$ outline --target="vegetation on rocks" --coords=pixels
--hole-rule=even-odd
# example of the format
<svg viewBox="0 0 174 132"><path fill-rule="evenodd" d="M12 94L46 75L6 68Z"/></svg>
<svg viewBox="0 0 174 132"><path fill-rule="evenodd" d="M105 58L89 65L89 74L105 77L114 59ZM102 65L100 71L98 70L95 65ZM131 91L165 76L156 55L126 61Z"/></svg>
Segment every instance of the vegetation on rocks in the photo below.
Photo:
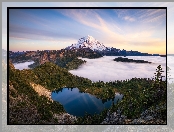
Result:
<svg viewBox="0 0 174 132"><path fill-rule="evenodd" d="M34 63L29 65L29 68L34 68L45 63L46 62L51 62L59 66L60 67L65 68L69 70L76 69L82 64L87 62L77 58L80 57L92 59L101 57L103 56L99 53L92 50L88 48L83 48L85 49L74 49L68 50L64 49L51 51L38 51L28 52L24 52L20 54L15 52L10 52L10 59L13 63L17 63L30 61L34 61Z"/></svg>
<svg viewBox="0 0 174 132"><path fill-rule="evenodd" d="M88 114L84 117L80 117L82 118L78 119L78 123L89 124L98 124L98 122L102 122L106 117L106 122L102 124L156 124L166 124L167 116L166 118L167 112L166 100L167 96L166 81L162 81L162 71L163 73L161 66L159 65L156 70L155 77L154 79L144 79L134 78L128 81L125 81L117 83L115 81L115 85L114 87L114 82L112 82L113 88L117 85L117 90L124 95L121 101L118 101L117 104L113 104L110 109L104 110L101 114L95 115L90 115ZM120 118L120 117L124 117L125 118ZM111 120L112 117L112 122Z"/></svg>
<svg viewBox="0 0 174 132"><path fill-rule="evenodd" d="M129 62L142 63L152 63L147 61L141 60L135 60L126 58L118 57L119 58L115 58L114 61L121 62Z"/></svg>
<svg viewBox="0 0 174 132"><path fill-rule="evenodd" d="M134 119L140 117L141 113L146 110L150 108L154 110L157 115L159 115L155 117L166 121L166 81L162 81L162 69L160 65L157 68L154 79L146 78L133 78L129 80L106 82L101 81L93 82L89 79L73 75L66 69L77 68L74 63L84 63L82 62L77 62L80 61L76 59L71 61L66 61L69 63L61 63L62 67L50 62L46 62L43 64L32 69L24 70L19 70L9 67L9 85L16 90L10 90L10 112L10 120L9 120L11 124L22 123L27 123L20 118L16 118L20 111L24 108L31 108L35 109L38 115L39 123L38 120L28 122L34 124L47 124L51 123L54 124L57 122L53 115L56 114L60 114L65 112L62 105L57 102L53 101L53 102L49 101L47 97L41 96L34 90L30 84L32 82L43 87L48 90L52 91L60 89L64 87L72 88L76 87L79 88L80 92L86 92L94 95L98 98L105 100L110 99L115 97L115 93L118 92L124 95L122 100L117 103L110 108L110 112L114 112L120 109L121 113L129 119ZM87 114L83 117L80 117L73 123L78 124L98 124L102 122L106 118L108 110L107 109L99 114L91 115ZM18 97L22 98L23 102L17 101ZM21 115L26 115L23 111ZM154 109L159 106L158 110ZM31 103L30 107L29 107L28 103ZM14 103L15 101L15 105L11 105ZM26 97L28 102L26 102ZM18 96L21 95L21 97Z"/></svg>
<svg viewBox="0 0 174 132"><path fill-rule="evenodd" d="M84 61L80 59L76 58L74 59L70 62L67 63L65 67L68 71L69 70L78 69L78 68L81 64L86 63L85 59Z"/></svg>
<svg viewBox="0 0 174 132"><path fill-rule="evenodd" d="M159 106L164 106L162 108L157 111L160 112L155 114L159 115L160 113L160 118L163 118L161 119L166 120L166 111L167 113L166 106L166 102L167 94L166 83L167 82L162 80L162 70L161 65L159 65L156 70L155 77L154 79L150 80L143 84L143 80L142 82L139 82L139 86L138 88L135 84L134 87L134 88L129 87L124 93L124 96L122 100L117 104L113 106L112 111L114 111L119 108L121 109L122 113L128 117L129 118L138 118L142 112L149 108L153 108Z"/></svg>
<svg viewBox="0 0 174 132"><path fill-rule="evenodd" d="M53 118L54 113L60 114L65 111L63 107L60 103L48 100L48 98L44 96L39 96L37 92L34 90L30 84L30 81L33 79L34 75L33 71L29 70L24 71L26 70L21 71L19 70L13 69L9 66L9 88L10 86L9 92L10 90L9 97L9 104L10 102L9 109L9 113L10 111L9 118L9 123L12 124L44 124L55 123L57 122ZM32 119L27 119L27 118L31 118ZM33 115L37 114L36 115L36 116ZM25 112L28 111L27 113Z"/></svg>

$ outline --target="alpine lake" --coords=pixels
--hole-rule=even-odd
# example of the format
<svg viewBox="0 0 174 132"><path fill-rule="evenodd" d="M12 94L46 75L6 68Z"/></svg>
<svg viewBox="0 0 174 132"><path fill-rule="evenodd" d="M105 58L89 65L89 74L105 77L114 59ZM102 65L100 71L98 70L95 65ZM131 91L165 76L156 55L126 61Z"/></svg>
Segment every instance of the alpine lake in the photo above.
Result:
<svg viewBox="0 0 174 132"><path fill-rule="evenodd" d="M95 96L88 93L86 93L80 92L78 88L62 88L52 92L51 97L53 100L58 102L62 104L67 113L68 113L75 116L80 117L80 116L84 116L86 112L91 115L98 114L104 110L106 108L110 108L113 103L115 104L122 99L123 95L122 95L118 93L115 94L115 98L110 99L106 100L103 100L95 97Z"/></svg>

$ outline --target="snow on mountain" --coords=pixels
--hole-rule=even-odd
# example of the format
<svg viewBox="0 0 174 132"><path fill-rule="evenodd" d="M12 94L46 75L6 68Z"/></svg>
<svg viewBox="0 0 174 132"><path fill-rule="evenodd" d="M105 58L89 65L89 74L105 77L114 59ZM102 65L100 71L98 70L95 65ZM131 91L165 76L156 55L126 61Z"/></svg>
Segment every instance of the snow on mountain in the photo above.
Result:
<svg viewBox="0 0 174 132"><path fill-rule="evenodd" d="M94 51L97 50L101 51L106 49L106 47L97 40L91 36L90 35L80 38L76 44L72 44L72 45L66 48L67 49L73 49L74 47L74 49L89 48Z"/></svg>

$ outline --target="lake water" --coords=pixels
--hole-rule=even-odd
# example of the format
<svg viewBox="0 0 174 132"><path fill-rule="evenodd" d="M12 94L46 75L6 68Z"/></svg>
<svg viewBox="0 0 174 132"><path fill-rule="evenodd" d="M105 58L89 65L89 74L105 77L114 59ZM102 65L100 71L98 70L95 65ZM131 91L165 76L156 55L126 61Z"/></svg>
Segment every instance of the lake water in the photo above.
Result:
<svg viewBox="0 0 174 132"><path fill-rule="evenodd" d="M147 63L137 63L119 62L113 61L113 59L119 57L117 56L104 56L104 57L96 59L94 59L80 58L80 59L88 61L85 64L81 65L78 69L74 70L70 70L70 73L83 77L88 78L93 81L95 82L100 80L105 82L118 80L122 80L134 78L150 78L154 77L154 74L158 65L161 65L164 72L163 75L166 76L166 57L154 56L126 56L126 58L137 60L143 60L147 61L152 62L151 64Z"/></svg>
<svg viewBox="0 0 174 132"><path fill-rule="evenodd" d="M84 116L85 112L90 113L88 114L93 114L97 113L97 114L104 110L104 108L109 108L112 104L113 102L116 103L118 99L121 100L123 96L124 95L116 94L116 95L114 99L107 100L107 102L102 102L102 100L97 98L94 96L90 94L86 93L80 93L78 88L61 88L63 89L59 89L59 91L53 91L51 96L54 101L57 101L62 104L65 110L70 114L76 116Z"/></svg>
<svg viewBox="0 0 174 132"><path fill-rule="evenodd" d="M15 70L16 69L22 70L25 69L31 69L27 66L34 63L34 61L30 61L30 62L16 63L14 63Z"/></svg>

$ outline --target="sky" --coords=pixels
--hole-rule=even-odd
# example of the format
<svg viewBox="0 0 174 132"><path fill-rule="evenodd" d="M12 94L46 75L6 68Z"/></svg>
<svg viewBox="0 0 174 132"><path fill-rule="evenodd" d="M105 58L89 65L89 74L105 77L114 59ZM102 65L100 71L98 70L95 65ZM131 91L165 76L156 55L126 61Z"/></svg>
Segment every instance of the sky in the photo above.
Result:
<svg viewBox="0 0 174 132"><path fill-rule="evenodd" d="M107 47L113 47L119 49L138 51L145 53L157 54L166 54L166 9L9 9L9 50L14 51L44 50L58 50L66 47L77 42L80 38L88 35L92 36Z"/></svg>
<svg viewBox="0 0 174 132"><path fill-rule="evenodd" d="M90 13L83 15L83 13L74 14L74 12L69 12L69 15L64 13L53 10L48 12L55 12L49 15L46 13L44 18L43 15L39 15L39 13L17 11L21 14L26 14L27 16L23 17L17 14L16 18L22 19L23 22L27 22L29 26L18 24L17 19L16 22L12 21L11 30L12 30L10 40L9 46L11 50L17 51L43 49L58 49L63 48L77 42L79 38L80 38L86 35L91 35L105 45L109 47L115 47L121 49L131 50L131 49L140 51L141 52L146 52L148 49L148 53L160 53L165 54L165 49L166 47L162 46L165 40L164 36L165 26L164 22L166 21L162 19L162 12L148 13L144 11L144 16L141 11L138 17L138 13L132 12L125 12L120 10L120 16L118 10L114 17L110 15L112 13L96 12L90 16ZM167 7L167 53L170 54L174 54L174 36L173 38L174 30L174 23L173 25L174 17L173 18L174 10L174 3L170 2L104 2L40 2L2 2L2 49L7 49L7 7ZM74 25L70 28L69 27L69 32L63 29L68 22L69 18ZM53 18L54 16L58 16L53 20L58 20L64 15L63 20L56 22L45 18ZM83 27L83 31L79 32L79 28L73 28L75 25L79 27ZM65 32L56 32L56 29L62 30ZM64 19L67 22L61 25L61 23ZM19 32L23 29L26 30L21 33ZM99 17L94 17L97 13ZM55 25L59 26L60 28L56 27ZM86 18L84 19L78 19L80 18ZM114 21L108 21L112 19ZM115 27L111 26L115 24ZM74 18L76 20L71 20ZM15 19L15 16L12 17ZM67 26L70 27L70 24ZM18 29L18 32L15 30ZM156 19L152 19L156 17ZM99 27L103 27L99 29Z"/></svg>
<svg viewBox="0 0 174 132"><path fill-rule="evenodd" d="M7 7L56 7L75 7L79 6L84 7L167 7L167 53L170 54L174 54L174 27L174 2L2 2L2 49L8 50L7 49ZM150 131L153 130L153 131L158 129L163 130L173 130L173 128L169 127L173 125L169 123L173 121L172 115L173 113L173 96L171 90L171 86L168 92L168 106L169 110L168 113L169 117L168 126L161 126L153 127L155 126L149 127L150 126L145 127ZM6 98L7 92L6 94L7 90L6 85L2 85L2 104L3 108L2 112L3 118L2 123L4 127L5 131L10 129L6 126L6 114L7 96ZM131 127L127 127L123 130L131 129L142 130L142 127L133 127L129 126ZM63 130L63 127L58 126L57 128L55 125L55 129L59 131L59 130ZM120 127L113 127L110 129L116 130L116 129L120 130ZM167 62L173 62L173 58L169 59L167 59ZM25 130L29 129L33 129L29 126L25 126ZM19 129L16 127L12 127L17 130L21 130L21 126ZM44 129L42 125L42 129L46 130L45 128L48 128L45 126ZM75 129L79 129L78 125ZM107 130L111 128L107 127L106 126ZM94 37L98 39L98 38L94 36ZM3 84L7 84L5 83L3 82ZM70 128L71 130L70 126L68 129Z"/></svg>

